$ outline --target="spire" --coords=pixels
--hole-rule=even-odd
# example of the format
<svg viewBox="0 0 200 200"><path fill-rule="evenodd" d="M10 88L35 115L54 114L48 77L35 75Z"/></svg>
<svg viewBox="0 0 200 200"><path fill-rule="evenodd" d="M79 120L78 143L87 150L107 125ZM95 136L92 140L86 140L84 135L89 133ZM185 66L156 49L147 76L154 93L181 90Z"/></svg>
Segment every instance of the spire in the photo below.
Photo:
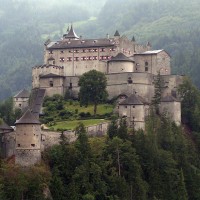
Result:
<svg viewBox="0 0 200 200"><path fill-rule="evenodd" d="M148 40L147 45L147 46L151 47L151 44Z"/></svg>
<svg viewBox="0 0 200 200"><path fill-rule="evenodd" d="M117 29L114 35L115 37L118 36L119 38L120 35L118 31Z"/></svg>
<svg viewBox="0 0 200 200"><path fill-rule="evenodd" d="M131 41L135 42L135 37L133 36Z"/></svg>
<svg viewBox="0 0 200 200"><path fill-rule="evenodd" d="M76 34L73 28L73 27L72 23L69 31L69 26L67 31L69 32L68 33L63 35L64 38L67 39L74 39L75 40L80 38L76 35Z"/></svg>

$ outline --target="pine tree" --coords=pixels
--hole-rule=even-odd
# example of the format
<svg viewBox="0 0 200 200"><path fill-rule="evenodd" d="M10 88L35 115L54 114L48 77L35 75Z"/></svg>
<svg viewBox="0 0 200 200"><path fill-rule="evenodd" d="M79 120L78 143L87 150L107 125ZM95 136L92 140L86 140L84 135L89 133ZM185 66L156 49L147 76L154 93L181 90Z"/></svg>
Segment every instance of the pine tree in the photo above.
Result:
<svg viewBox="0 0 200 200"><path fill-rule="evenodd" d="M159 105L161 101L162 92L163 86L163 81L159 71L156 77L155 76L154 85L154 90L155 88L154 95L152 101L152 105L153 105L155 110L158 115L159 111Z"/></svg>

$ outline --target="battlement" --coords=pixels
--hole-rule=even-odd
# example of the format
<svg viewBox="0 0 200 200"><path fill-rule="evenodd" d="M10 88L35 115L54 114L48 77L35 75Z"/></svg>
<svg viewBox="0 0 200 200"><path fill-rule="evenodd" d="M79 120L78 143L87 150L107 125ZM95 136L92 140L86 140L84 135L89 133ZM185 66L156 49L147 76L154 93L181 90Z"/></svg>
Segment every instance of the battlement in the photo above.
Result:
<svg viewBox="0 0 200 200"><path fill-rule="evenodd" d="M60 66L48 64L44 64L42 65L34 66L32 69L32 70L37 69L51 68L62 69L64 69L64 66Z"/></svg>

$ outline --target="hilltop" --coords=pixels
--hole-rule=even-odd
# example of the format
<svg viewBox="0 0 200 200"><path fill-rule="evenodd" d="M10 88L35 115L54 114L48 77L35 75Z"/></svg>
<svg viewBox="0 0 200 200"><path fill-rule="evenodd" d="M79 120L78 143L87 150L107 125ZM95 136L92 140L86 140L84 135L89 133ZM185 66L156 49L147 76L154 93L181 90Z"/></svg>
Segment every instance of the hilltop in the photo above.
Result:
<svg viewBox="0 0 200 200"><path fill-rule="evenodd" d="M200 42L199 33L200 13L199 15L200 3L198 0L187 1L185 0L171 0L167 1L161 0L139 0L128 0L125 2L121 0L103 0L96 3L92 1L79 1L78 5L73 1L58 1L60 2L52 1L46 6L46 0L39 4L38 1L9 1L0 0L2 6L0 10L0 51L1 55L0 66L0 82L1 86L0 93L0 99L3 99L15 93L20 89L24 87L30 88L31 84L31 68L43 60L42 56L43 48L42 44L48 38L54 39L59 39L66 30L70 22L73 22L78 34L88 38L105 37L106 33L113 34L116 29L120 30L120 34L127 34L131 39L134 34L136 41L150 41L154 49L164 48L172 55L172 67L174 73L185 74L190 75L197 86L200 87L200 82L198 77L200 60L198 57L200 51L199 46Z"/></svg>

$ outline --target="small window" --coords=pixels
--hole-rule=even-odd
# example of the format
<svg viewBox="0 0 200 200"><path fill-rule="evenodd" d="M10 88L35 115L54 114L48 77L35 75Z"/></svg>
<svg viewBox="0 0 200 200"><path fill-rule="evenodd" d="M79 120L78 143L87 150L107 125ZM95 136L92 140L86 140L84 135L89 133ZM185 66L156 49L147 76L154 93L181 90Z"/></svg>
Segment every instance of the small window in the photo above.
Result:
<svg viewBox="0 0 200 200"><path fill-rule="evenodd" d="M72 89L72 83L70 83L69 89Z"/></svg>
<svg viewBox="0 0 200 200"><path fill-rule="evenodd" d="M146 65L145 70L146 71L148 71L148 67Z"/></svg>
<svg viewBox="0 0 200 200"><path fill-rule="evenodd" d="M60 53L64 53L63 49L62 51L61 49Z"/></svg>
<svg viewBox="0 0 200 200"><path fill-rule="evenodd" d="M31 147L35 147L35 144L31 144Z"/></svg>
<svg viewBox="0 0 200 200"><path fill-rule="evenodd" d="M123 106L126 108L127 108L127 106Z"/></svg>
<svg viewBox="0 0 200 200"><path fill-rule="evenodd" d="M135 106L132 107L135 108Z"/></svg>
<svg viewBox="0 0 200 200"><path fill-rule="evenodd" d="M60 57L60 62L64 62L64 57Z"/></svg>
<svg viewBox="0 0 200 200"><path fill-rule="evenodd" d="M50 87L53 87L53 81L50 81L49 83Z"/></svg>
<svg viewBox="0 0 200 200"><path fill-rule="evenodd" d="M20 144L18 144L18 147L20 147Z"/></svg>
<svg viewBox="0 0 200 200"><path fill-rule="evenodd" d="M145 66L148 66L148 62L145 62Z"/></svg>
<svg viewBox="0 0 200 200"><path fill-rule="evenodd" d="M21 104L19 104L19 107L21 107Z"/></svg>

